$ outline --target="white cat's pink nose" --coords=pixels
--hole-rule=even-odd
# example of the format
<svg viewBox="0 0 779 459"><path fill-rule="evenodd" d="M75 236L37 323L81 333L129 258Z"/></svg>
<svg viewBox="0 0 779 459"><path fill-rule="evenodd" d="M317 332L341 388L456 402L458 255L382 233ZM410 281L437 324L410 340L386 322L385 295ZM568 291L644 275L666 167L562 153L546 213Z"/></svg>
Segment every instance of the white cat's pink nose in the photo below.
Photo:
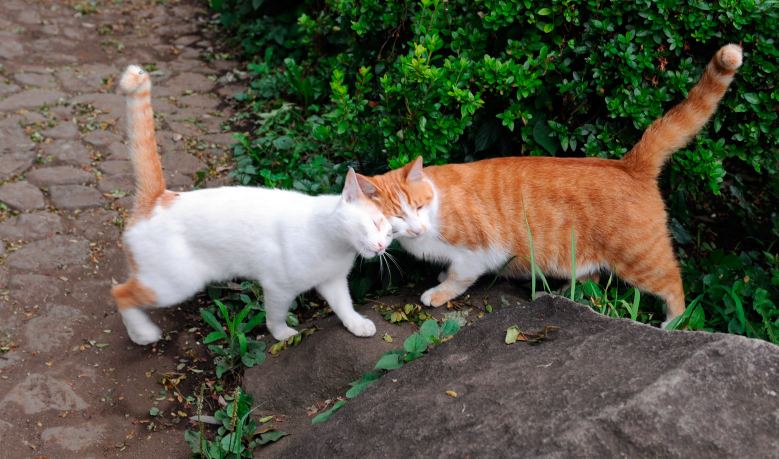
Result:
<svg viewBox="0 0 779 459"><path fill-rule="evenodd" d="M380 251L386 249L387 245L387 244L383 242L380 242L377 244Z"/></svg>

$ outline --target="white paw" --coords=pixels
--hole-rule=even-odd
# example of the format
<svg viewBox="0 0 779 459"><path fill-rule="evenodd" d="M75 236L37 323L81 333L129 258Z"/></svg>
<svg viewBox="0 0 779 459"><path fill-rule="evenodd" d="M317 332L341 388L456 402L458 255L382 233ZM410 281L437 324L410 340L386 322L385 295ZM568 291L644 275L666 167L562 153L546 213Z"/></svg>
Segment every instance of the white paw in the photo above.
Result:
<svg viewBox="0 0 779 459"><path fill-rule="evenodd" d="M433 288L428 290L422 294L421 299L422 303L427 306L431 306L431 300L432 296L435 292L436 288Z"/></svg>
<svg viewBox="0 0 779 459"><path fill-rule="evenodd" d="M277 341L285 341L298 333L294 328L286 327L280 330L272 331L270 332Z"/></svg>
<svg viewBox="0 0 779 459"><path fill-rule="evenodd" d="M376 332L376 328L374 323L369 319L360 317L360 318L344 322L344 326L352 333L357 336L362 337L366 337L373 336Z"/></svg>
<svg viewBox="0 0 779 459"><path fill-rule="evenodd" d="M437 279L439 283L442 283L447 280L448 276L448 272L446 271L441 271L438 276Z"/></svg>
<svg viewBox="0 0 779 459"><path fill-rule="evenodd" d="M121 315L129 336L132 341L141 345L147 345L159 341L162 336L161 330L151 321L141 309L137 308L133 308L128 310L120 310Z"/></svg>
<svg viewBox="0 0 779 459"><path fill-rule="evenodd" d="M662 329L666 329L666 327L673 319L674 318L670 318L661 323L660 328Z"/></svg>
<svg viewBox="0 0 779 459"><path fill-rule="evenodd" d="M133 327L127 327L128 334L131 340L137 344L142 345L146 345L154 343L160 340L162 336L161 330L155 325L150 322L145 324L137 324Z"/></svg>

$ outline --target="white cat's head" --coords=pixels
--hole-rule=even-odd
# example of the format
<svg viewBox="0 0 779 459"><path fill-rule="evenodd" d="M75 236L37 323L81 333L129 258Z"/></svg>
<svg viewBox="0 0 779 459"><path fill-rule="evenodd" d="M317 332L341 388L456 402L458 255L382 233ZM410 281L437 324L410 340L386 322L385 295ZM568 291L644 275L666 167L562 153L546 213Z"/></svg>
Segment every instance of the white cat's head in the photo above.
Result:
<svg viewBox="0 0 779 459"><path fill-rule="evenodd" d="M389 222L381 212L376 204L371 201L361 190L354 171L350 169L347 175L339 208L345 223L344 227L352 244L361 256L365 258L372 258L385 252L392 239L392 228Z"/></svg>

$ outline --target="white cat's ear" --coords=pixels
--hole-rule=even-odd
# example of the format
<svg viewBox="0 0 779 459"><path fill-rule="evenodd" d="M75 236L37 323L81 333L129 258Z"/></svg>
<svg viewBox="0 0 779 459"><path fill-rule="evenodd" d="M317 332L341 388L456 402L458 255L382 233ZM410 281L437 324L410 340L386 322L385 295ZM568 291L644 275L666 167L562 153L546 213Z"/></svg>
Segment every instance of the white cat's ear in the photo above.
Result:
<svg viewBox="0 0 779 459"><path fill-rule="evenodd" d="M343 199L348 203L352 203L357 201L359 199L365 197L361 189L357 179L357 175L352 168L350 168L345 181L344 188L342 194Z"/></svg>
<svg viewBox="0 0 779 459"><path fill-rule="evenodd" d="M409 182L417 182L421 181L424 177L423 170L423 160L422 156L418 156L413 163L405 179Z"/></svg>
<svg viewBox="0 0 779 459"><path fill-rule="evenodd" d="M356 173L356 177L358 185L363 194L368 198L374 198L378 193L378 188L371 180L364 176Z"/></svg>

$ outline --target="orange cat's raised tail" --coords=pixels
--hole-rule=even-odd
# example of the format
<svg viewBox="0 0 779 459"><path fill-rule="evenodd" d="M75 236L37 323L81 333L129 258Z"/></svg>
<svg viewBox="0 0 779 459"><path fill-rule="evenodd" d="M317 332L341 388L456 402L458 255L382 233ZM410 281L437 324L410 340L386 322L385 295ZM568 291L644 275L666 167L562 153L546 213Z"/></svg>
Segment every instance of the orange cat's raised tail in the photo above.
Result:
<svg viewBox="0 0 779 459"><path fill-rule="evenodd" d="M721 99L732 81L737 69L741 66L743 54L740 45L730 44L721 48L710 62L699 82L689 91L688 98L673 108L664 116L656 120L645 132L641 140L623 157L622 161L628 165L637 173L650 175L655 178L660 174L663 165L670 156L690 141L708 121L714 113Z"/></svg>

